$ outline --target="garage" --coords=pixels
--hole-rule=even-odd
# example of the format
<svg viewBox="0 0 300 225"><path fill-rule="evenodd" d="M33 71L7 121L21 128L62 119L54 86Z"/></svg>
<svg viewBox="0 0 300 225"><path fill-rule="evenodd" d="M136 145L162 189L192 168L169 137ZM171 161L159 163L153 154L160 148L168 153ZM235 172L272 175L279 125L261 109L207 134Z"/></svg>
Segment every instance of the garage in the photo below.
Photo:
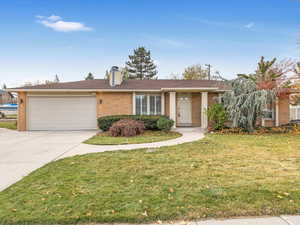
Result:
<svg viewBox="0 0 300 225"><path fill-rule="evenodd" d="M27 129L30 130L88 130L97 128L96 111L96 97L94 96L28 96L27 103Z"/></svg>

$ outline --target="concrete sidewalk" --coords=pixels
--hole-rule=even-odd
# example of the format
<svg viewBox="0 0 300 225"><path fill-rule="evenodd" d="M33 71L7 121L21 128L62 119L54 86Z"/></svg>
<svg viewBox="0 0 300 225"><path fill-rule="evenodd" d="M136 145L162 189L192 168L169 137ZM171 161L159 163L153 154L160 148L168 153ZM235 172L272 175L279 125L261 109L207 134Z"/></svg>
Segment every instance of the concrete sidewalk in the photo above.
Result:
<svg viewBox="0 0 300 225"><path fill-rule="evenodd" d="M280 216L278 217L269 217L247 218L239 218L235 219L219 220L211 219L213 220L208 220L198 221L188 222L184 221L171 223L161 223L159 220L157 223L145 224L136 224L139 225L300 225L300 216ZM94 224L97 225L136 225L134 224L127 224L116 223L112 224Z"/></svg>

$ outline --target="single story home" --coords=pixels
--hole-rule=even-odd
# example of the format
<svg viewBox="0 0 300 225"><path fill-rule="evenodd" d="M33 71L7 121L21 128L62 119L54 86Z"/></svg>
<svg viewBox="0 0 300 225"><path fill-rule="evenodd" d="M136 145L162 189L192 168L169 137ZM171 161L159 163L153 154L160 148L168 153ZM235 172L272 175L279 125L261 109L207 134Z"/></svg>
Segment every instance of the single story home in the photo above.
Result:
<svg viewBox="0 0 300 225"><path fill-rule="evenodd" d="M15 97L12 93L5 90L1 90L0 88L0 104L16 103L14 102L16 102L16 98Z"/></svg>
<svg viewBox="0 0 300 225"><path fill-rule="evenodd" d="M223 84L225 82L209 80L123 80L123 76L117 67L113 67L108 79L100 79L61 83L56 83L26 87L15 88L10 90L18 93L19 98L18 127L18 131L35 130L74 130L97 129L97 123L96 119L103 116L112 115L132 114L137 115L164 115L168 116L175 121L175 126L187 126L207 128L208 124L206 109L215 102L216 97L229 89ZM289 100L279 100L276 105L276 116L272 113L271 117L266 119L269 125L277 125L284 124L289 122Z"/></svg>

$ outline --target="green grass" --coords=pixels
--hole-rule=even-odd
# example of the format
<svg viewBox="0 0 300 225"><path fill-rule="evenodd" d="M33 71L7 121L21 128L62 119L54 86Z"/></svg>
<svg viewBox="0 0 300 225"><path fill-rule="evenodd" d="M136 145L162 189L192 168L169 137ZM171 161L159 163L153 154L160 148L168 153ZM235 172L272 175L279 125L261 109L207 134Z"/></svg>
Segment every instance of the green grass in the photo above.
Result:
<svg viewBox="0 0 300 225"><path fill-rule="evenodd" d="M97 153L73 157L53 162L34 172L6 190L0 193L0 221L5 224L37 223L42 224L59 224L91 222L150 222L159 220L194 219L213 217L256 216L265 215L300 214L300 137L292 135L211 135L200 141L169 147L160 148L155 151L139 150Z"/></svg>
<svg viewBox="0 0 300 225"><path fill-rule="evenodd" d="M8 115L5 115L5 118L8 119L17 119L17 114L12 114Z"/></svg>
<svg viewBox="0 0 300 225"><path fill-rule="evenodd" d="M137 136L129 137L114 137L110 136L108 132L100 133L84 142L84 143L88 144L97 145L115 145L132 144L147 143L163 141L172 139L177 138L181 136L181 134L177 132L173 132L153 131L146 131L142 134Z"/></svg>
<svg viewBox="0 0 300 225"><path fill-rule="evenodd" d="M11 121L13 122L0 122L0 128L5 128L15 130L17 129L17 125L16 121Z"/></svg>

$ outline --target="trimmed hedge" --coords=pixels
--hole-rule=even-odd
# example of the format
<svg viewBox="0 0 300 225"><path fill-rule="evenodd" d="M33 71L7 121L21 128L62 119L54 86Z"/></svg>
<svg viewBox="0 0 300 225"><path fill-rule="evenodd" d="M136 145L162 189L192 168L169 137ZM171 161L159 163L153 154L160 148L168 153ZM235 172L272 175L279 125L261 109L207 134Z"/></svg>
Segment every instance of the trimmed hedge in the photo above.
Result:
<svg viewBox="0 0 300 225"><path fill-rule="evenodd" d="M158 129L162 130L163 131L170 131L174 124L174 121L170 119L163 117L161 118L157 121L157 125Z"/></svg>
<svg viewBox="0 0 300 225"><path fill-rule="evenodd" d="M157 127L157 122L160 118L164 118L170 120L167 116L161 116L143 115L116 115L112 116L106 116L98 118L98 127L102 130L107 132L112 125L112 124L122 119L131 119L140 121L144 122L145 128L147 130L159 130L158 125Z"/></svg>

